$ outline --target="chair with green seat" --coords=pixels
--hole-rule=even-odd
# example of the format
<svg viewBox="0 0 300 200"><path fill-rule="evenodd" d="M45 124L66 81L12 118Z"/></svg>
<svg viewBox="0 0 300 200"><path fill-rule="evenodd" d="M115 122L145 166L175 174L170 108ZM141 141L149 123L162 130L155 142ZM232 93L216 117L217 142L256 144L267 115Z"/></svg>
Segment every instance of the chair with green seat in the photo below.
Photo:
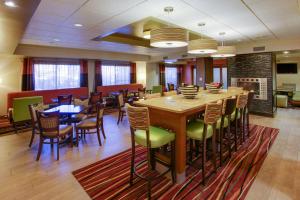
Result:
<svg viewBox="0 0 300 200"><path fill-rule="evenodd" d="M228 156L230 159L231 155L231 117L235 110L236 106L237 99L234 97L226 99L223 101L222 116L218 121L217 124L217 128L219 135L218 139L220 144L220 152L219 150L220 156L220 166L224 165L223 164L223 159L224 147L227 147L228 152ZM226 128L226 134L224 134L224 128ZM225 145L223 144L224 142L225 140Z"/></svg>
<svg viewBox="0 0 300 200"><path fill-rule="evenodd" d="M202 147L202 175L203 183L205 186L206 169L205 164L206 166L206 154L207 140L211 138L212 144L212 160L214 168L214 172L216 172L216 133L217 121L220 119L222 111L222 101L218 101L220 102L207 104L206 107L204 117L204 121L201 120L197 121L192 121L188 124L187 129L187 135L190 140L190 148L189 159L192 164L193 160L193 150L194 152L193 144L193 140L198 141L201 143Z"/></svg>
<svg viewBox="0 0 300 200"><path fill-rule="evenodd" d="M236 108L235 112L230 116L233 117L234 124L235 126L234 139L235 147L235 151L237 151L238 147L238 140L241 140L240 144L245 141L245 137L244 133L245 127L245 119L246 107L248 99L248 93L245 93L238 95L237 99Z"/></svg>
<svg viewBox="0 0 300 200"><path fill-rule="evenodd" d="M151 199L151 182L156 178L163 176L167 173L171 171L173 184L176 178L175 175L175 134L171 132L161 128L153 126L150 126L149 112L147 107L134 107L126 103L126 110L128 117L130 125L131 134L132 150L131 162L130 177L130 185L133 185L133 176L135 175L142 179L147 181L148 199ZM148 170L155 170L155 163L156 161L168 167L166 171L155 177L145 176L138 173L136 169L144 163L147 162L148 164ZM147 148L147 159L135 164L135 143L136 143ZM163 158L156 149L163 147L168 144L171 144L171 158L166 160L161 159Z"/></svg>
<svg viewBox="0 0 300 200"><path fill-rule="evenodd" d="M250 106L252 102L252 101L254 98L254 92L253 90L249 91L248 96L248 98L246 108L246 130L247 130L246 132L249 138L250 134L250 117L249 119L250 114L249 112Z"/></svg>
<svg viewBox="0 0 300 200"><path fill-rule="evenodd" d="M158 93L162 94L163 90L163 89L162 85L157 85L159 86L153 86L152 89L152 93Z"/></svg>
<svg viewBox="0 0 300 200"><path fill-rule="evenodd" d="M13 125L16 131L18 130L18 126L19 124L23 124L28 121L29 122L31 118L28 106L32 104L36 104L43 103L43 97L41 96L31 96L33 97L28 97L14 98L13 100L12 119Z"/></svg>

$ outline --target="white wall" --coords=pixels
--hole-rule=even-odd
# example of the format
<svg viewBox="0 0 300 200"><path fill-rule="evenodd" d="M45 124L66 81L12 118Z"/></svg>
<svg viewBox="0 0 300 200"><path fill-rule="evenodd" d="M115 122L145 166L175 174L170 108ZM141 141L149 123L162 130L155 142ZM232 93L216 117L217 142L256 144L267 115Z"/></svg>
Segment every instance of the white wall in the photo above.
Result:
<svg viewBox="0 0 300 200"><path fill-rule="evenodd" d="M146 86L146 82L147 78L146 73L146 62L140 61L135 61L136 65L136 77L137 83L143 84L144 88Z"/></svg>
<svg viewBox="0 0 300 200"><path fill-rule="evenodd" d="M289 83L296 84L296 90L299 91L300 91L300 58L298 59L292 58L290 59L282 59L279 61L276 62L279 63L298 63L298 73L296 74L277 74L276 79L277 77L277 86L281 86L284 83Z"/></svg>
<svg viewBox="0 0 300 200"><path fill-rule="evenodd" d="M146 68L146 88L148 89L152 89L153 84L154 85L158 85L159 83L159 67L158 63L147 63Z"/></svg>
<svg viewBox="0 0 300 200"><path fill-rule="evenodd" d="M23 62L23 56L13 55L0 54L0 106L0 115L6 115L7 113L7 94L11 92L16 92L21 91L22 72Z"/></svg>
<svg viewBox="0 0 300 200"><path fill-rule="evenodd" d="M94 89L94 85L95 69L95 61L93 60L88 60L88 85L89 93L94 91L95 87Z"/></svg>

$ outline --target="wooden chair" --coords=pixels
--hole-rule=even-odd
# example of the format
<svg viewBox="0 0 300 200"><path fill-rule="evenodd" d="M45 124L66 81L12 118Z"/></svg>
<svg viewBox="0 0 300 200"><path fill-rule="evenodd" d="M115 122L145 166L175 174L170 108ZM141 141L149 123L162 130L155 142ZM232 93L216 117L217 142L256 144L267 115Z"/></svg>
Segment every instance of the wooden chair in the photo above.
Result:
<svg viewBox="0 0 300 200"><path fill-rule="evenodd" d="M48 108L49 107L42 104L31 104L29 105L28 106L31 119L32 131L31 139L30 140L29 147L31 147L35 136L35 134L39 134L40 133L39 130L37 115L37 111L40 112L44 110L46 108Z"/></svg>
<svg viewBox="0 0 300 200"><path fill-rule="evenodd" d="M58 98L58 104L61 105L70 105L72 102L72 95L59 95Z"/></svg>
<svg viewBox="0 0 300 200"><path fill-rule="evenodd" d="M78 123L83 120L87 118L88 116L89 103L89 99L82 100L80 99L75 98L73 102L74 104L74 106L83 106L86 110L84 112L77 114L72 115L71 118L71 123L76 123L74 124Z"/></svg>
<svg viewBox="0 0 300 200"><path fill-rule="evenodd" d="M245 120L245 110L247 103L248 98L248 94L239 94L237 98L236 109L234 113L233 113L231 117L234 122L235 126L234 139L235 147L235 151L237 151L238 147L238 141L241 137L242 141L246 140L244 138Z"/></svg>
<svg viewBox="0 0 300 200"><path fill-rule="evenodd" d="M117 124L118 124L123 121L123 118L126 113L125 106L124 97L123 99L123 95L121 92L117 97L118 103L118 107L119 111Z"/></svg>
<svg viewBox="0 0 300 200"><path fill-rule="evenodd" d="M248 136L248 138L250 133L250 129L249 125L250 123L249 116L249 112L250 106L253 100L254 96L254 92L252 89L250 92L249 90L248 97L246 108L246 117L247 125L246 127Z"/></svg>
<svg viewBox="0 0 300 200"><path fill-rule="evenodd" d="M92 92L91 91L90 96L88 104L89 108L88 109L88 114L92 116L96 116L97 108L96 109L97 103L102 103L103 101L102 96L102 92Z"/></svg>
<svg viewBox="0 0 300 200"><path fill-rule="evenodd" d="M231 98L226 99L223 101L222 116L220 120L219 118L217 125L217 129L219 133L219 138L218 138L220 145L220 152L219 150L220 156L220 165L221 167L223 163L223 159L224 147L227 147L229 159L231 156L231 117L235 110L236 106L237 99L234 97ZM224 130L226 128L227 137L224 133ZM223 144L224 140L226 142L225 145Z"/></svg>
<svg viewBox="0 0 300 200"><path fill-rule="evenodd" d="M146 88L142 88L141 90L139 87L138 92L138 98L141 99L145 98L146 92Z"/></svg>
<svg viewBox="0 0 300 200"><path fill-rule="evenodd" d="M104 133L103 115L104 109L102 104L101 103L97 103L96 106L97 112L96 117L87 118L76 125L76 144L78 147L79 133L80 130L81 134L88 134L97 133L98 141L100 146L101 146L100 129L105 140L106 139L105 132ZM96 129L96 132L92 132L91 130L93 130Z"/></svg>
<svg viewBox="0 0 300 200"><path fill-rule="evenodd" d="M151 199L151 182L155 179L163 176L167 173L171 171L173 183L174 183L176 178L175 169L175 134L171 132L164 129L158 127L150 126L149 112L147 107L133 107L126 103L126 108L129 121L130 125L131 136L132 152L131 157L130 180L130 185L133 185L133 176L135 175L142 179L147 181L148 199ZM136 169L144 163L147 162L148 164L148 170L155 170L155 162L157 161L169 168L159 175L155 177L151 177L139 174ZM135 145L136 143L147 148L147 159L139 162L135 165ZM171 158L161 156L161 154L155 150L171 143Z"/></svg>
<svg viewBox="0 0 300 200"><path fill-rule="evenodd" d="M207 140L211 138L212 144L212 161L214 168L215 173L216 171L216 131L217 121L220 119L222 111L222 101L219 101L221 102L207 104L206 107L204 116L204 120L195 120L190 122L187 127L187 135L190 140L190 146L189 159L190 163L193 163L193 152L194 150L193 145L193 141L198 141L201 143L202 147L202 173L203 183L205 186L206 176L206 166L205 168L206 163L207 155L206 157L207 145Z"/></svg>
<svg viewBox="0 0 300 200"><path fill-rule="evenodd" d="M171 83L166 84L168 85L168 91L172 91L175 90L175 85Z"/></svg>
<svg viewBox="0 0 300 200"><path fill-rule="evenodd" d="M44 114L41 112L37 112L38 121L40 132L40 140L38 152L36 160L37 161L39 160L42 150L43 144L51 144L51 149L56 142L57 145L57 160L59 160L59 144L64 140L69 140L72 148L73 144L73 127L70 125L60 125L59 116L59 111L58 111L56 112L55 112ZM44 141L47 139L51 140L49 141L51 142Z"/></svg>

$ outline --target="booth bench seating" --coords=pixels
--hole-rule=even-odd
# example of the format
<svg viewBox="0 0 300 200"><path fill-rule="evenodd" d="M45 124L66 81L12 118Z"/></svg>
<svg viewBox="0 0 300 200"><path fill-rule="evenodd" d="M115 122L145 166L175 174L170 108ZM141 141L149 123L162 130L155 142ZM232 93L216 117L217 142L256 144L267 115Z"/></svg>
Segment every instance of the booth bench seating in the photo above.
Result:
<svg viewBox="0 0 300 200"><path fill-rule="evenodd" d="M16 127L16 123L23 122L30 120L30 115L28 107L29 104L41 103L46 104L53 104L52 100L50 99L55 98L56 98L60 95L72 94L74 98L79 98L84 96L88 98L88 89L87 87L83 87L81 88L62 89L52 90L30 91L26 91L9 93L7 96L7 109L9 112L12 121L14 126Z"/></svg>
<svg viewBox="0 0 300 200"><path fill-rule="evenodd" d="M12 108L13 104L13 99L16 98L27 97L38 96L42 96L43 98L43 103L46 104L51 104L53 103L51 99L53 98L57 98L59 95L63 95L70 94L74 96L72 97L79 98L83 96L88 97L89 94L88 89L87 87L82 87L80 88L60 89L53 90L49 90L31 91L26 91L18 92L8 93L7 98L7 106L8 108Z"/></svg>
<svg viewBox="0 0 300 200"><path fill-rule="evenodd" d="M111 96L110 95L110 93L113 92L118 92L118 91L127 89L130 91L128 92L133 91L138 91L138 89L142 89L143 87L143 85L141 84L125 84L123 85L117 85L101 86L97 86L97 90L98 92L102 92L102 96L105 97Z"/></svg>

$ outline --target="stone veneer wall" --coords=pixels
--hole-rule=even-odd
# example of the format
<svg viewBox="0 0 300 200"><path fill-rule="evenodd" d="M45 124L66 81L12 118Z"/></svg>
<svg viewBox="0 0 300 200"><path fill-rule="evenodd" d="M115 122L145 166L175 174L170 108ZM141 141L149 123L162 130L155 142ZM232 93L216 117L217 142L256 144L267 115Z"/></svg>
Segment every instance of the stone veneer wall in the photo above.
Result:
<svg viewBox="0 0 300 200"><path fill-rule="evenodd" d="M268 100L262 100L254 99L252 103L250 108L250 112L266 115L272 115L272 117L274 113L273 104L273 82L275 79L273 76L273 72L275 64L275 56L271 53L255 53L251 54L242 54L228 59L228 84L231 85L231 77L238 78L267 78L268 86L267 85Z"/></svg>

